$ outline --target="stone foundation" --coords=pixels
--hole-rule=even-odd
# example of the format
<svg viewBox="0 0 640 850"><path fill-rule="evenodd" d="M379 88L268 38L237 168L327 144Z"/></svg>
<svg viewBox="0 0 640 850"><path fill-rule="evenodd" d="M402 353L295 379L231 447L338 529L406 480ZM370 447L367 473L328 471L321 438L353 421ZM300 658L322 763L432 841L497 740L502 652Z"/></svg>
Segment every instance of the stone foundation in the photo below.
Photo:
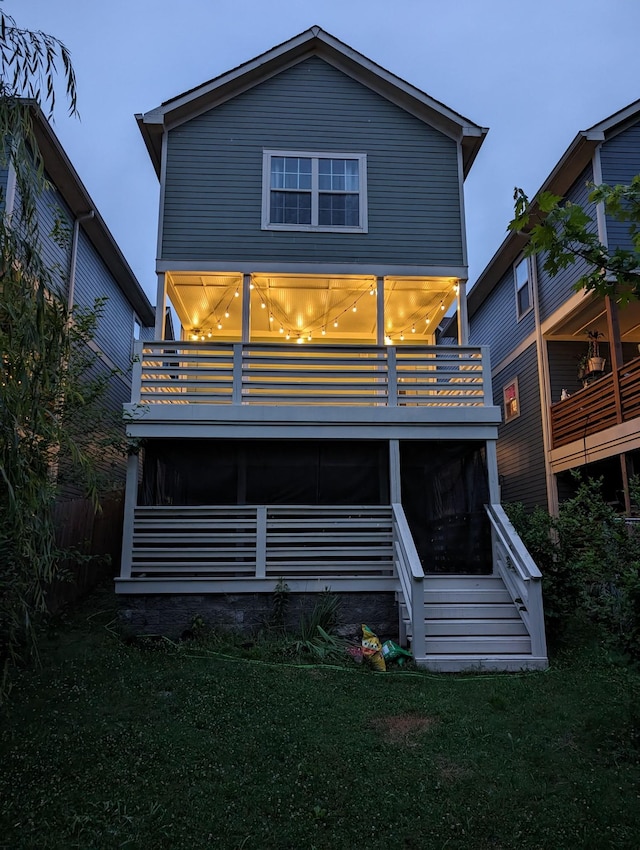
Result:
<svg viewBox="0 0 640 850"><path fill-rule="evenodd" d="M192 627L194 618L200 618L206 627L221 631L255 634L273 617L273 599L272 594L243 594L123 595L118 597L120 605L119 615L122 624L131 634L161 634L176 640ZM357 592L353 593L336 593L340 600L337 633L345 637L361 637L361 624L366 623L382 640L398 638L398 609L393 592ZM319 594L289 593L287 599L286 626L293 634L296 630L302 614L309 614L319 599Z"/></svg>

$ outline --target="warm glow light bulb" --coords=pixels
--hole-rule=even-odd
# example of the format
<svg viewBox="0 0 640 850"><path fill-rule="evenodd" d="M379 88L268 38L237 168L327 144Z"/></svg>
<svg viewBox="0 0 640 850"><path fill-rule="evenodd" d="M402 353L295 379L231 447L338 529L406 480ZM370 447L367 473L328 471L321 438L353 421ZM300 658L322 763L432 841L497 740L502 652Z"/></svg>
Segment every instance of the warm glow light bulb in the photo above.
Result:
<svg viewBox="0 0 640 850"><path fill-rule="evenodd" d="M212 337L212 334L210 330L207 334L207 337L210 338Z"/></svg>
<svg viewBox="0 0 640 850"><path fill-rule="evenodd" d="M194 333L192 333L191 338L192 340L196 340L198 339L198 335Z"/></svg>
<svg viewBox="0 0 640 850"><path fill-rule="evenodd" d="M229 318L230 314L228 310L226 310L224 316L225 314L225 318Z"/></svg>
<svg viewBox="0 0 640 850"><path fill-rule="evenodd" d="M338 322L336 319L333 324L334 324L334 328L337 328L338 326Z"/></svg>
<svg viewBox="0 0 640 850"><path fill-rule="evenodd" d="M299 344L303 344L303 340L302 336L299 336L297 340L298 345Z"/></svg>
<svg viewBox="0 0 640 850"><path fill-rule="evenodd" d="M239 292L237 288L234 294L234 297L238 298L239 296Z"/></svg>
<svg viewBox="0 0 640 850"><path fill-rule="evenodd" d="M219 321L217 327L219 330L222 329L222 325Z"/></svg>
<svg viewBox="0 0 640 850"><path fill-rule="evenodd" d="M250 286L250 290L253 290L255 288L253 283L251 281Z"/></svg>
<svg viewBox="0 0 640 850"><path fill-rule="evenodd" d="M441 311L444 311L445 309L444 305L445 304L441 303L440 308Z"/></svg>
<svg viewBox="0 0 640 850"><path fill-rule="evenodd" d="M312 339L312 335L310 332L307 337L307 338L310 342Z"/></svg>
<svg viewBox="0 0 640 850"><path fill-rule="evenodd" d="M279 333L282 334L284 333L284 328L281 326L279 330Z"/></svg>
<svg viewBox="0 0 640 850"><path fill-rule="evenodd" d="M386 335L388 336L385 336L385 343L386 345L390 345L392 344L392 340L390 336Z"/></svg>
<svg viewBox="0 0 640 850"><path fill-rule="evenodd" d="M269 321L271 324L274 320L274 318L272 314L271 313L269 317Z"/></svg>
<svg viewBox="0 0 640 850"><path fill-rule="evenodd" d="M289 340L291 336L292 335L288 332L287 331L286 338L288 340Z"/></svg>
<svg viewBox="0 0 640 850"><path fill-rule="evenodd" d="M357 312L357 306L355 303L352 308L352 312Z"/></svg>
<svg viewBox="0 0 640 850"><path fill-rule="evenodd" d="M266 309L266 304L263 300L263 302L261 302L261 307L262 309Z"/></svg>
<svg viewBox="0 0 640 850"><path fill-rule="evenodd" d="M400 340L403 341L404 341L404 333L401 333L400 336Z"/></svg>
<svg viewBox="0 0 640 850"><path fill-rule="evenodd" d="M376 290L375 288L371 288L369 292L370 296L372 296L376 294Z"/></svg>
<svg viewBox="0 0 640 850"><path fill-rule="evenodd" d="M415 334L416 333L416 329L414 324L411 329L411 332Z"/></svg>
<svg viewBox="0 0 640 850"><path fill-rule="evenodd" d="M324 326L323 327L321 332L323 336L326 335L326 330Z"/></svg>

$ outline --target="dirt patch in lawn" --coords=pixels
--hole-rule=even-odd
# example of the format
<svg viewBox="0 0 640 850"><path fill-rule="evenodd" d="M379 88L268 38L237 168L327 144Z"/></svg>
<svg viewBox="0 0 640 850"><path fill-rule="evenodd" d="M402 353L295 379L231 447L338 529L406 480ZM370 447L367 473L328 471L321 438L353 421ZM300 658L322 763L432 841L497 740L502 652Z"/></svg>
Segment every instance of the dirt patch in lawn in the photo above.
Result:
<svg viewBox="0 0 640 850"><path fill-rule="evenodd" d="M390 743L408 747L414 747L418 745L418 738L437 722L437 717L408 713L374 718L370 722L371 727L380 733Z"/></svg>

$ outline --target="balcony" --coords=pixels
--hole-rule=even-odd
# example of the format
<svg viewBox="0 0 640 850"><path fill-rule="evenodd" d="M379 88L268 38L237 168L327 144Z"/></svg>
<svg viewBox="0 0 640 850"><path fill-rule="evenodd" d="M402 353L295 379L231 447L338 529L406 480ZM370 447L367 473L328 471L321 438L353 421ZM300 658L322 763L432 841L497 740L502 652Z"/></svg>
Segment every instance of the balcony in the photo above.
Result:
<svg viewBox="0 0 640 850"><path fill-rule="evenodd" d="M617 371L604 376L570 397L551 406L552 449L558 449L577 441L583 441L608 429L631 421L640 415L640 356L625 364Z"/></svg>
<svg viewBox="0 0 640 850"><path fill-rule="evenodd" d="M213 343L172 341L136 343L131 406L254 405L412 407L451 407L474 408L492 405L488 352L480 347L458 346L293 345L265 343Z"/></svg>

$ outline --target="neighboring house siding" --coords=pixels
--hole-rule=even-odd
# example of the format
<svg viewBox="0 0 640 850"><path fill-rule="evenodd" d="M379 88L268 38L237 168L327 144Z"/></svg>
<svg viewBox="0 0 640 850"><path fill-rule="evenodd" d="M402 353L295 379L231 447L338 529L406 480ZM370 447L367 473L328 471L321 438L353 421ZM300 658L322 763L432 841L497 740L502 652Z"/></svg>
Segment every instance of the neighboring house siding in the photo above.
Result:
<svg viewBox="0 0 640 850"><path fill-rule="evenodd" d="M8 169L0 167L0 211L4 211L5 207L6 195L7 184L8 176Z"/></svg>
<svg viewBox="0 0 640 850"><path fill-rule="evenodd" d="M503 408L503 387L518 377L520 416L500 425L497 445L498 469L501 487L501 498L503 502L521 502L530 508L537 504L546 507L547 501L542 428L536 350L535 344L530 346L512 363L493 378L494 403Z"/></svg>
<svg viewBox="0 0 640 850"><path fill-rule="evenodd" d="M55 187L51 187L40 194L37 200L37 212L41 249L41 258L51 273L54 286L57 292L66 298L68 291L73 221L73 215Z"/></svg>
<svg viewBox="0 0 640 850"><path fill-rule="evenodd" d="M580 344L576 342L564 341L551 341L547 343L551 396L552 404L560 401L563 388L571 395L582 387L582 383L578 378L578 360L587 352L587 341L586 336L584 343ZM601 348L604 352L604 347L602 343Z"/></svg>
<svg viewBox="0 0 640 850"><path fill-rule="evenodd" d="M511 267L470 320L470 343L474 345L489 345L492 368L498 367L505 357L531 334L535 329L534 311L530 310L518 322L517 318L515 288L513 267Z"/></svg>
<svg viewBox="0 0 640 850"><path fill-rule="evenodd" d="M79 232L75 289L75 303L84 307L91 307L97 298L107 297L107 301L103 308L94 337L96 344L122 372L128 373L131 363L134 313L131 305L84 233L81 227Z"/></svg>
<svg viewBox="0 0 640 850"><path fill-rule="evenodd" d="M635 175L640 174L640 123L636 123L603 144L601 151L601 162L603 182L613 185L622 184L627 185ZM629 224L616 221L607 216L607 232L609 247L621 247L629 250L633 248L629 233Z"/></svg>
<svg viewBox="0 0 640 850"><path fill-rule="evenodd" d="M542 323L566 302L575 292L573 286L576 281L588 268L587 263L581 259L552 277L543 267L545 255L541 255L536 258L537 264L539 303ZM588 201L589 190L586 184L594 178L590 164L575 182L566 196L567 201L581 205L593 219L593 223L590 228L593 232L597 232L596 216L596 207Z"/></svg>
<svg viewBox="0 0 640 850"><path fill-rule="evenodd" d="M316 57L306 60L169 132L165 193L162 258L167 260L234 262L321 262L458 265L463 261L457 153L457 143ZM368 233L361 234L261 231L262 173L262 149L367 153Z"/></svg>

